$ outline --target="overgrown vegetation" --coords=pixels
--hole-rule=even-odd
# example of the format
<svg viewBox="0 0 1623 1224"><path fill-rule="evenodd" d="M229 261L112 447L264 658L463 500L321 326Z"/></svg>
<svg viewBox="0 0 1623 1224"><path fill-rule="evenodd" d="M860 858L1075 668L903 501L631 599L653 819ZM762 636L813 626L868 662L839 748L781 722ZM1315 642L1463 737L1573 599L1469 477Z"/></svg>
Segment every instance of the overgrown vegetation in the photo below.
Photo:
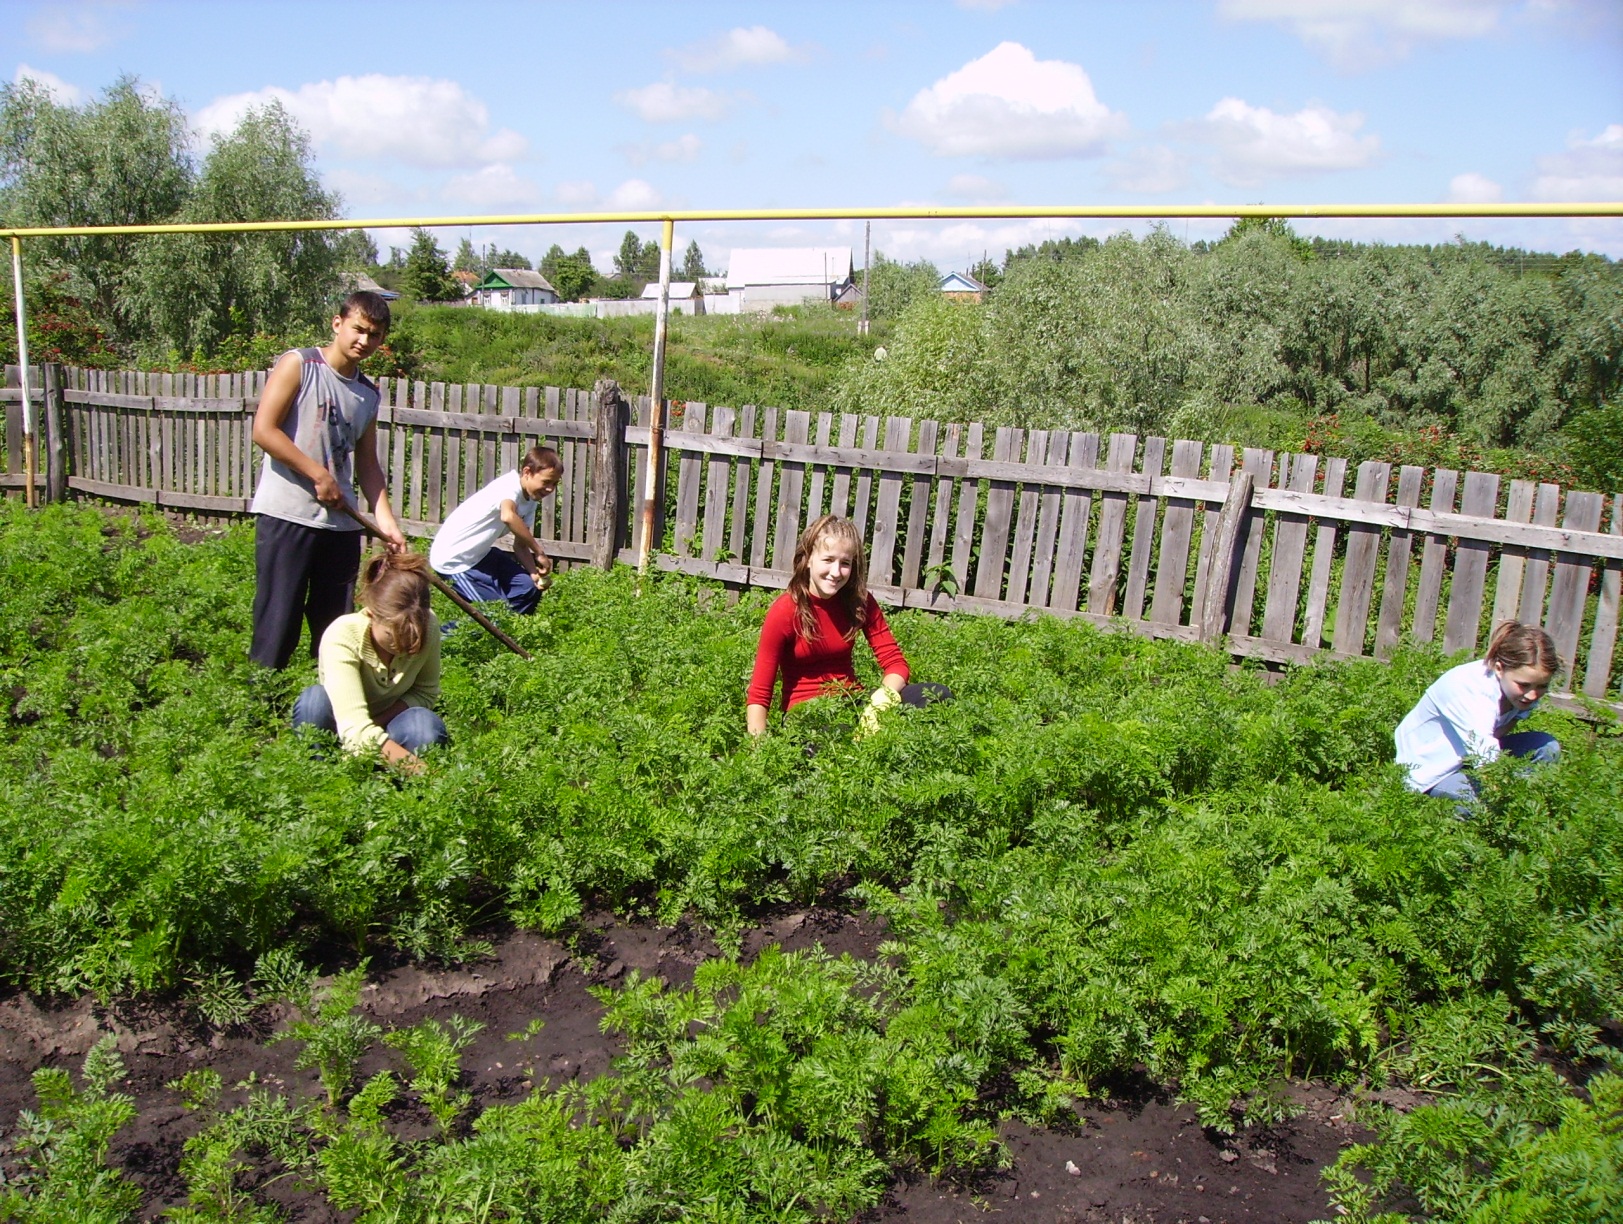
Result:
<svg viewBox="0 0 1623 1224"><path fill-rule="evenodd" d="M1047 1119L1141 1065L1223 1129L1277 1119L1282 1076L1399 1080L1440 1098L1349 1156L1334 1191L1359 1218L1481 1219L1556 1219L1533 1208L1581 1193L1604 1205L1618 1172L1615 1080L1586 1074L1619 1064L1612 1027L1623 1012L1623 740L1552 710L1538 716L1563 739L1562 762L1527 778L1495 766L1477 820L1408 792L1389 761L1391 728L1445 661L1429 648L1378 662L1301 667L1274 684L1210 651L1048 620L893 618L916 672L954 687L957 704L895 717L882 734L851 742L842 705L804 707L759 746L747 744L739 705L766 596L726 602L700 582L578 571L562 576L538 615L506 626L544 661L526 664L465 628L447 638L444 710L456 741L417 779L310 752L283 724L307 673L265 674L246 663L251 532L182 546L161 521L0 504L0 690L8 694L0 770L0 978L42 993L201 991L221 1018L269 996L293 1003L302 1064L320 1069L325 1092L314 1102L247 1087L222 1108L219 1085L200 1079L177 1088L213 1119L186 1156L194 1220L270 1218L243 1179L267 1157L365 1219L669 1219L704 1199L724 1218L805 1220L860 1210L897 1166L960 1173L996 1160L999 1116ZM456 1025L380 1034L352 1007L367 954L392 944L422 958L460 959L483 928L506 922L566 937L588 906L661 922L696 916L728 945L764 906L831 899L845 892L890 919L888 966L790 954L708 964L686 991L634 979L602 1000L628 1051L612 1076L474 1112L458 1087ZM54 1080L42 1089L83 1140L43 1131L0 1214L42 1219L71 1192L126 1211L118 1178L102 1162L112 1073L103 1068L84 1103ZM435 1121L434 1141L402 1143L385 1110L404 1091ZM297 962L336 941L358 968L315 991ZM396 1051L400 1069L357 1086L354 1068L379 1039ZM1524 1194L1524 1214L1471 1215L1494 1195Z"/></svg>

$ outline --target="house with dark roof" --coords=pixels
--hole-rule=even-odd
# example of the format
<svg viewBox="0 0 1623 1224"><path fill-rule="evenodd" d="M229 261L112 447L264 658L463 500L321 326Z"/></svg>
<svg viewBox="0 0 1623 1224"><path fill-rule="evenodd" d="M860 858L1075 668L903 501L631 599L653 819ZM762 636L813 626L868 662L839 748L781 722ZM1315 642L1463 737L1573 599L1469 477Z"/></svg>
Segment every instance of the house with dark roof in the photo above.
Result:
<svg viewBox="0 0 1623 1224"><path fill-rule="evenodd" d="M477 304L488 309L507 311L520 310L556 303L560 300L560 296L541 273L525 269L493 268L473 287L472 296Z"/></svg>

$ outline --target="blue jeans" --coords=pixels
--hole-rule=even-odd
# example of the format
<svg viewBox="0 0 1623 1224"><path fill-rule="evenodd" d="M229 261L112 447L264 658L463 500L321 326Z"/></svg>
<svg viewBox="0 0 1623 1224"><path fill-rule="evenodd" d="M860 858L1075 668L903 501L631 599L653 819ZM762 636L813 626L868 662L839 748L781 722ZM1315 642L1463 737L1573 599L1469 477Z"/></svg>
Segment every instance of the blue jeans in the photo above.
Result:
<svg viewBox="0 0 1623 1224"><path fill-rule="evenodd" d="M1560 745L1553 735L1545 732L1531 731L1507 735L1500 742L1502 750L1510 755L1525 759L1534 764L1552 763L1560 757ZM1460 766L1432 785L1425 793L1430 796L1454 799L1462 814L1468 812L1468 805L1478 797L1478 787L1464 767Z"/></svg>
<svg viewBox="0 0 1623 1224"><path fill-rule="evenodd" d="M442 718L431 710L419 707L408 707L388 723L384 729L390 739L416 756L428 748L450 743L448 731ZM337 735L336 720L330 700L323 686L318 684L307 687L295 702L292 719L294 729L310 726Z"/></svg>
<svg viewBox="0 0 1623 1224"><path fill-rule="evenodd" d="M469 570L453 575L441 575L458 593L472 603L504 601L514 613L526 615L534 612L541 597L541 592L529 574L504 550L492 548Z"/></svg>

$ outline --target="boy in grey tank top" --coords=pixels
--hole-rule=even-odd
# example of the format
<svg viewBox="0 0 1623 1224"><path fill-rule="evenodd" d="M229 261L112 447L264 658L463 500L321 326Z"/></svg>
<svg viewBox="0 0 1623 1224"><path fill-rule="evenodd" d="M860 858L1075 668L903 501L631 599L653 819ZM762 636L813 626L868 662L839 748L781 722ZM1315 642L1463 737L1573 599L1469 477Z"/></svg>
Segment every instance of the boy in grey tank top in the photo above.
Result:
<svg viewBox="0 0 1623 1224"><path fill-rule="evenodd" d="M358 367L386 338L390 320L388 305L376 292L351 293L332 322L333 340L324 347L289 351L277 361L256 411L252 434L266 456L251 509L256 515L256 584L250 657L269 668L285 668L297 645L302 622L309 622L312 656L328 624L351 611L360 553L361 529L340 507L355 505L354 484L358 480L392 552L406 547L390 504L378 455L375 428L380 393Z"/></svg>

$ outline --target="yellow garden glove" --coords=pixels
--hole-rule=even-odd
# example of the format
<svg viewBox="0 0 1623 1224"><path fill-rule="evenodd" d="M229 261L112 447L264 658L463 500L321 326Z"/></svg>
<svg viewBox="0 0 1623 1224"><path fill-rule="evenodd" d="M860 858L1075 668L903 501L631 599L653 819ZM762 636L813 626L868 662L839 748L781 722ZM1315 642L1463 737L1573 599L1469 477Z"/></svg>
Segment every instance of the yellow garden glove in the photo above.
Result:
<svg viewBox="0 0 1623 1224"><path fill-rule="evenodd" d="M880 728L880 713L901 704L901 700L896 691L885 685L880 685L871 693L869 702L860 715L854 738L860 739L877 732Z"/></svg>

